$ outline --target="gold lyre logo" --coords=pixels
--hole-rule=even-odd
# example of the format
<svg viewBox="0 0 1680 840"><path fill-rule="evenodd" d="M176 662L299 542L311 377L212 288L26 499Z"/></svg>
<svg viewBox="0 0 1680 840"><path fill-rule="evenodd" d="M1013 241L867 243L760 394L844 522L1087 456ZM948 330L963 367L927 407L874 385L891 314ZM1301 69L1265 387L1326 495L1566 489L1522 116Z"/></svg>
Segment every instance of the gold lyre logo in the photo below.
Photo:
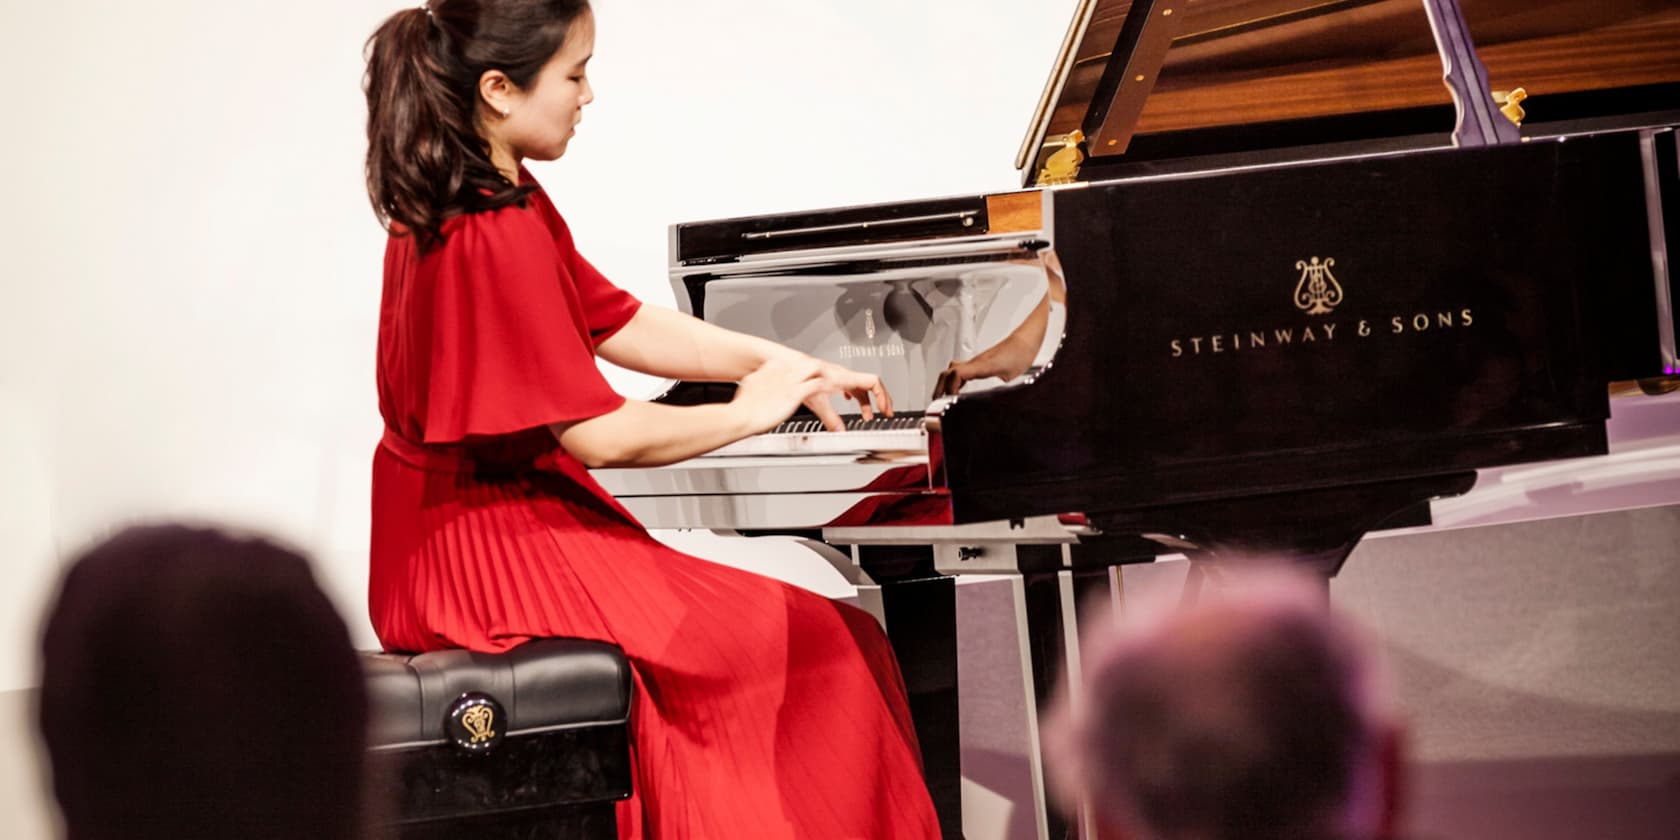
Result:
<svg viewBox="0 0 1680 840"><path fill-rule="evenodd" d="M1343 301L1343 290L1330 271L1335 261L1332 257L1321 260L1315 255L1308 261L1297 261L1296 268L1302 273L1293 294L1295 306L1310 315L1320 315L1329 313Z"/></svg>
<svg viewBox="0 0 1680 840"><path fill-rule="evenodd" d="M865 331L867 340L873 341L877 334L877 329L872 309L864 309L865 321Z"/></svg>
<svg viewBox="0 0 1680 840"><path fill-rule="evenodd" d="M489 741L493 738L494 711L489 705L480 705L467 710L460 716L461 724L471 736L468 745Z"/></svg>

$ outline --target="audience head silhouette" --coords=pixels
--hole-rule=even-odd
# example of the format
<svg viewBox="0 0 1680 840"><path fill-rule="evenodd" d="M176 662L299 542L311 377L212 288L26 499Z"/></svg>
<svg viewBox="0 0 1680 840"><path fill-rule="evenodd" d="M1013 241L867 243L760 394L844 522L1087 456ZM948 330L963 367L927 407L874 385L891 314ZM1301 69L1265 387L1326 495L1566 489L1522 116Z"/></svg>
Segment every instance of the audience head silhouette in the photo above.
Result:
<svg viewBox="0 0 1680 840"><path fill-rule="evenodd" d="M232 840L348 840L359 833L367 713L363 680L344 623L318 587L304 558L269 542L178 525L129 529L87 551L71 565L45 626L40 719L52 766L52 781L70 840L225 838Z"/></svg>
<svg viewBox="0 0 1680 840"><path fill-rule="evenodd" d="M1130 840L1343 840L1386 836L1395 826L1399 764L1399 728L1384 693L1373 657L1358 631L1327 605L1321 583L1287 569L1269 567L1230 570L1193 605L1128 602L1126 616L1087 636L1083 685L1064 696L1047 733L1052 752L1051 772L1066 806L1083 801L1103 828L1103 837Z"/></svg>

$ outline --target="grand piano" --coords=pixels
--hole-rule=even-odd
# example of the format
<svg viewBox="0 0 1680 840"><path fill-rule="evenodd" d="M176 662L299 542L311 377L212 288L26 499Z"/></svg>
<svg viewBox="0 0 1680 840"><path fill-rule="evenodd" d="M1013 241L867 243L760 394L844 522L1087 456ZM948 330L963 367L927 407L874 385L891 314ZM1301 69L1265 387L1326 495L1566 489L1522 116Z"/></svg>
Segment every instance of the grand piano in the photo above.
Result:
<svg viewBox="0 0 1680 840"><path fill-rule="evenodd" d="M596 477L650 528L698 528L743 535L794 534L825 551L860 584L872 585L903 668L945 837L961 837L954 574L1016 574L1032 684L1039 697L1076 662L1068 644L1081 594L1114 585L1113 566L1177 553L1199 562L1262 553L1287 555L1331 577L1367 533L1430 525L1432 502L1470 492L1481 476L1522 463L1606 456L1611 399L1659 399L1680 377L1667 242L1680 240L1680 2L1651 0L1087 0L1079 5L1018 159L1021 190L678 224L670 228L670 277L681 307L697 316L881 376L901 411L828 433L811 417L664 470L596 470ZM679 382L660 399L680 405L730 399L732 384ZM1078 829L1045 810L1036 766L1039 836L1065 837Z"/></svg>

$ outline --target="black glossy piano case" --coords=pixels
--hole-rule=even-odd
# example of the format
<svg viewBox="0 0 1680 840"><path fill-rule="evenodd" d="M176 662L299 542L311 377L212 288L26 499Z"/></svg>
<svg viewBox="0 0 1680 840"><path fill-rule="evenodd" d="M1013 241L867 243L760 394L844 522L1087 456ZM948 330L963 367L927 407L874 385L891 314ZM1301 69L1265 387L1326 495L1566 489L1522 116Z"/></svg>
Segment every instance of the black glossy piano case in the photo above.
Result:
<svg viewBox="0 0 1680 840"><path fill-rule="evenodd" d="M1052 365L1032 386L960 399L946 414L947 465L956 515L961 522L1092 509L1122 510L1468 471L1499 464L1603 453L1608 382L1620 367L1636 367L1657 345L1651 255L1638 133L1624 133L1467 150L1451 149L1100 183L1054 193L1055 243L1067 276L1068 331Z"/></svg>

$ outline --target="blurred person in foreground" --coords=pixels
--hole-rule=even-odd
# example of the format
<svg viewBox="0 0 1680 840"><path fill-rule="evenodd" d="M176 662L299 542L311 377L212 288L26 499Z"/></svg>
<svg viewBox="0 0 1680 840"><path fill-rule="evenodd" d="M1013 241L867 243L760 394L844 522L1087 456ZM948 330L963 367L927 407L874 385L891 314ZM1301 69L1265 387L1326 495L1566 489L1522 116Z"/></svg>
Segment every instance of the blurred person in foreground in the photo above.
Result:
<svg viewBox="0 0 1680 840"><path fill-rule="evenodd" d="M1064 688L1046 735L1051 748L1049 771L1064 809L1088 806L1103 840L1368 840L1391 837L1396 828L1402 778L1402 731L1378 662L1360 630L1326 604L1322 583L1299 571L1270 564L1224 568L1217 589L1204 589L1199 602L1186 606L1164 599L1128 604L1123 618L1101 622L1083 641L1084 683L1071 692Z"/></svg>
<svg viewBox="0 0 1680 840"><path fill-rule="evenodd" d="M52 783L70 840L144 840L170 838L249 840L349 840L362 835L363 760L367 719L365 688L345 624L316 583L304 557L261 539L241 539L213 530L165 525L131 528L92 548L73 562L46 619L39 718L52 766Z"/></svg>

